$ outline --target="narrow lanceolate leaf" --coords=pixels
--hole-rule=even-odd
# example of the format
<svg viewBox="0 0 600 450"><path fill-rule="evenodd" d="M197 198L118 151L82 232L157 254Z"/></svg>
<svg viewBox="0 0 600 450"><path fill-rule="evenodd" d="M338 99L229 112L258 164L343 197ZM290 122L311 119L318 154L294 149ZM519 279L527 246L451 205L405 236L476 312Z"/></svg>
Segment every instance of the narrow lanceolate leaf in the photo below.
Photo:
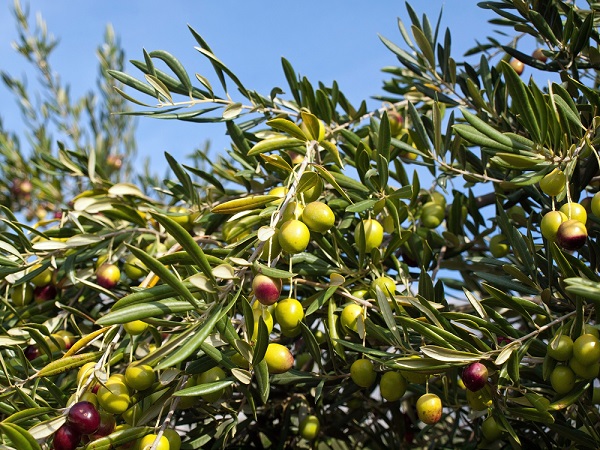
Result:
<svg viewBox="0 0 600 450"><path fill-rule="evenodd" d="M413 33L414 38L423 54L427 60L431 68L435 68L435 61L434 52L432 47L430 43L421 29L413 25L411 28Z"/></svg>
<svg viewBox="0 0 600 450"><path fill-rule="evenodd" d="M563 281L567 284L566 291L574 295L578 295L582 297L596 302L600 302L600 283L589 280L584 278L578 277L574 277L572 278L568 278Z"/></svg>
<svg viewBox="0 0 600 450"><path fill-rule="evenodd" d="M428 345L421 347L421 351L427 356L438 361L453 362L463 364L470 362L480 361L482 359L482 355L454 350L449 349L433 345Z"/></svg>
<svg viewBox="0 0 600 450"><path fill-rule="evenodd" d="M391 309L387 293L385 293L377 286L376 291L377 301L379 306L385 322L394 337L396 344L402 345L402 340L399 333L398 328Z"/></svg>
<svg viewBox="0 0 600 450"><path fill-rule="evenodd" d="M110 450L117 448L123 444L131 443L155 431L154 428L148 427L133 427L129 428L126 428L115 431L109 435L90 442L84 447L84 450Z"/></svg>
<svg viewBox="0 0 600 450"><path fill-rule="evenodd" d="M302 121L304 125L308 131L307 137L312 140L316 140L319 141L323 139L324 135L324 129L322 124L318 118L312 114L305 111L301 112Z"/></svg>
<svg viewBox="0 0 600 450"><path fill-rule="evenodd" d="M39 371L37 375L39 377L50 377L79 367L89 362L94 362L98 360L102 354L102 352L91 352L59 359L51 362Z"/></svg>
<svg viewBox="0 0 600 450"><path fill-rule="evenodd" d="M176 276L166 267L159 261L145 252L133 246L126 244L130 251L137 257L153 272L165 283L169 285L180 295L194 307L198 308L198 303L196 299L178 277Z"/></svg>
<svg viewBox="0 0 600 450"><path fill-rule="evenodd" d="M8 423L0 422L0 432L10 440L13 448L20 450L41 450L40 446L30 434L26 430L19 426L12 423Z"/></svg>
<svg viewBox="0 0 600 450"><path fill-rule="evenodd" d="M541 412L534 408L520 407L512 407L506 410L508 414L528 421L538 422L546 424L550 424L554 423L554 417L550 413L546 412Z"/></svg>
<svg viewBox="0 0 600 450"><path fill-rule="evenodd" d="M539 165L546 165L551 164L542 157L535 157L520 155L511 153L497 152L491 159L491 161L503 168L516 169L528 169L533 168Z"/></svg>
<svg viewBox="0 0 600 450"><path fill-rule="evenodd" d="M286 133L293 137L302 141L306 141L307 137L304 133L300 127L293 122L287 119L280 118L276 118L266 122L268 126L269 126L275 129Z"/></svg>
<svg viewBox="0 0 600 450"><path fill-rule="evenodd" d="M211 311L209 316L205 323L201 327L186 344L158 364L157 369L162 369L170 367L183 361L193 354L198 349L213 330L217 322L221 317L222 307L218 306L214 311Z"/></svg>
<svg viewBox="0 0 600 450"><path fill-rule="evenodd" d="M225 380L223 381L219 381L201 384L201 385L194 386L184 389L175 392L173 395L185 397L186 396L197 396L215 392L219 391L226 388L235 382L231 380Z"/></svg>
<svg viewBox="0 0 600 450"><path fill-rule="evenodd" d="M488 316L483 307L477 298L465 288L463 288L465 295L473 307L480 317L487 320Z"/></svg>
<svg viewBox="0 0 600 450"><path fill-rule="evenodd" d="M269 397L270 387L268 368L266 361L264 359L254 366L254 372L257 382L259 394L262 402L266 403Z"/></svg>
<svg viewBox="0 0 600 450"><path fill-rule="evenodd" d="M190 302L172 299L133 304L110 312L100 318L96 323L100 325L108 325L123 324L131 321L162 317L169 314L175 314L182 313L196 309Z"/></svg>
<svg viewBox="0 0 600 450"><path fill-rule="evenodd" d="M31 407L17 412L4 419L1 423L16 423L24 421L55 412L55 409L51 407Z"/></svg>
<svg viewBox="0 0 600 450"><path fill-rule="evenodd" d="M468 110L461 108L461 111L466 121L478 131L498 143L507 147L512 147L515 145L510 137L506 136L501 132L487 123L477 116L469 112Z"/></svg>
<svg viewBox="0 0 600 450"><path fill-rule="evenodd" d="M237 118L235 117L239 116L243 109L243 105L238 102L234 102L236 103L229 104L224 110L222 114L223 119L227 120L231 120Z"/></svg>
<svg viewBox="0 0 600 450"><path fill-rule="evenodd" d="M207 277L214 282L215 281L210 264L207 259L202 249L189 233L179 224L167 216L154 213L152 215L165 229L176 240L199 267L206 277Z"/></svg>
<svg viewBox="0 0 600 450"><path fill-rule="evenodd" d="M216 206L212 209L212 213L229 214L233 214L244 211L259 208L270 202L280 198L273 195L255 195L227 201Z"/></svg>
<svg viewBox="0 0 600 450"><path fill-rule="evenodd" d="M322 178L333 186L335 190L343 196L348 202L353 203L351 199L346 192L337 182L332 173L328 171L325 167L315 164L314 166L317 171L321 174Z"/></svg>
<svg viewBox="0 0 600 450"><path fill-rule="evenodd" d="M196 51L197 50L209 59L215 68L220 70L226 73L230 78L237 86L242 94L247 98L250 97L246 89L236 75L208 49L204 48L195 47ZM225 85L222 86L226 89Z"/></svg>
<svg viewBox="0 0 600 450"><path fill-rule="evenodd" d="M154 89L149 86L141 81L123 72L118 71L114 70L107 70L108 74L119 81L128 86L136 90L146 94L154 97L155 93Z"/></svg>
<svg viewBox="0 0 600 450"><path fill-rule="evenodd" d="M532 105L530 101L530 93L526 86L523 82L520 77L510 65L507 61L500 61L503 67L503 71L506 78L506 84L512 100L512 109L531 136L535 142L541 143L541 131Z"/></svg>
<svg viewBox="0 0 600 450"><path fill-rule="evenodd" d="M83 337L75 342L67 351L63 356L62 359L69 357L75 354L80 350L86 347L90 343L110 329L110 327L104 327L91 333Z"/></svg>
<svg viewBox="0 0 600 450"><path fill-rule="evenodd" d="M151 57L160 59L165 62L168 67L172 70L182 84L188 91L191 96L192 89L192 85L189 76L186 71L184 67L174 56L167 52L163 50L150 51L149 56Z"/></svg>
<svg viewBox="0 0 600 450"><path fill-rule="evenodd" d="M275 137L273 138L265 139L259 142L252 147L247 154L249 156L254 156L262 153L284 149L288 149L293 148L304 145L304 141L296 138L282 137Z"/></svg>
<svg viewBox="0 0 600 450"><path fill-rule="evenodd" d="M262 264L257 261L253 262L253 266L257 273L262 273L262 274L272 278L290 279L296 276L297 274L289 271L276 268L272 267Z"/></svg>
<svg viewBox="0 0 600 450"><path fill-rule="evenodd" d="M511 152L512 147L505 145L486 135L470 125L462 124L456 124L452 126L456 133L471 144L479 146L506 152Z"/></svg>
<svg viewBox="0 0 600 450"><path fill-rule="evenodd" d="M146 73L145 77L147 82L155 88L158 94L165 98L169 103L173 104L173 100L170 93L168 88L161 80L154 76Z"/></svg>

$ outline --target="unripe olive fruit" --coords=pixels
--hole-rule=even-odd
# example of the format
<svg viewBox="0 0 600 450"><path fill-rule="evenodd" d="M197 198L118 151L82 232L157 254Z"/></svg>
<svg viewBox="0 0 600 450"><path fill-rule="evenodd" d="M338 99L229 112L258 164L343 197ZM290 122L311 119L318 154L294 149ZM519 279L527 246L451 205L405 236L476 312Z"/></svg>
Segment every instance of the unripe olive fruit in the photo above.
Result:
<svg viewBox="0 0 600 450"><path fill-rule="evenodd" d="M571 368L563 365L559 365L554 368L550 375L550 380L552 388L559 394L565 394L569 392L574 388L575 384L575 374Z"/></svg>
<svg viewBox="0 0 600 450"><path fill-rule="evenodd" d="M287 204L285 208L282 212L281 219L282 222L293 219L300 219L302 215L304 208L302 204L298 202L292 201Z"/></svg>
<svg viewBox="0 0 600 450"><path fill-rule="evenodd" d="M269 343L264 358L267 364L269 373L273 374L277 374L286 372L292 368L294 364L294 358L289 349L281 344L275 343Z"/></svg>
<svg viewBox="0 0 600 450"><path fill-rule="evenodd" d="M114 414L121 414L129 408L130 400L131 400L129 390L127 386L124 383L115 381L110 382L110 377L105 386L100 386L97 395L99 404L104 410Z"/></svg>
<svg viewBox="0 0 600 450"><path fill-rule="evenodd" d="M319 176L315 185L299 194L303 201L307 204L316 201L320 196L323 190L324 184L322 178Z"/></svg>
<svg viewBox="0 0 600 450"><path fill-rule="evenodd" d="M97 269L96 274L96 278L97 284L104 288L109 290L113 288L117 285L120 278L120 271L118 267L114 264L104 263Z"/></svg>
<svg viewBox="0 0 600 450"><path fill-rule="evenodd" d="M390 234L394 232L395 230L395 222L393 216L389 215L388 215L383 218L382 223L383 228L386 233Z"/></svg>
<svg viewBox="0 0 600 450"><path fill-rule="evenodd" d="M350 303L344 307L341 313L340 320L344 330L358 332L358 324L359 318L363 312L363 308L359 305L354 303Z"/></svg>
<svg viewBox="0 0 600 450"><path fill-rule="evenodd" d="M558 337L553 338L548 344L547 349L547 354L554 359L558 361L566 361L570 359L573 353L573 343L572 339L568 336L563 334Z"/></svg>
<svg viewBox="0 0 600 450"><path fill-rule="evenodd" d="M298 326L292 328L280 327L281 329L281 333L283 336L292 338L296 337L300 335L302 331L302 330L299 324Z"/></svg>
<svg viewBox="0 0 600 450"><path fill-rule="evenodd" d="M561 206L560 211L566 215L568 219L573 219L585 224L587 220L587 212L584 206L578 203L571 202L565 204Z"/></svg>
<svg viewBox="0 0 600 450"><path fill-rule="evenodd" d="M564 249L573 251L579 249L586 243L587 237L587 229L583 223L573 218L562 223L557 230L556 239L557 244Z"/></svg>
<svg viewBox="0 0 600 450"><path fill-rule="evenodd" d="M127 257L123 266L123 269L126 275L132 280L136 281L143 277L148 273L148 269L145 265L139 258L132 254L127 256Z"/></svg>
<svg viewBox="0 0 600 450"><path fill-rule="evenodd" d="M387 296L390 294L394 294L396 290L396 282L392 278L385 276L380 276L371 282L370 287L375 296L378 288ZM388 293L389 290L389 294Z"/></svg>
<svg viewBox="0 0 600 450"><path fill-rule="evenodd" d="M175 430L168 428L163 431L163 436L166 437L169 443L169 450L180 450L181 446L181 437Z"/></svg>
<svg viewBox="0 0 600 450"><path fill-rule="evenodd" d="M293 219L285 222L281 225L278 237L279 243L282 249L288 253L295 254L304 251L307 247L310 240L310 232L307 226L299 220Z"/></svg>
<svg viewBox="0 0 600 450"><path fill-rule="evenodd" d="M304 155L300 153L291 150L287 152L290 159L290 160L294 166L295 165L302 163L304 159Z"/></svg>
<svg viewBox="0 0 600 450"><path fill-rule="evenodd" d="M562 223L568 220L567 216L563 212L559 211L550 211L544 215L541 221L541 232L544 238L551 242L556 242L556 238L558 229Z"/></svg>
<svg viewBox="0 0 600 450"><path fill-rule="evenodd" d="M127 368L125 374L125 380L128 386L136 390L142 391L151 387L156 380L156 376L151 366L143 364L130 364Z"/></svg>
<svg viewBox="0 0 600 450"><path fill-rule="evenodd" d="M600 191L596 192L592 198L591 203L591 210L593 215L597 217L600 217Z"/></svg>
<svg viewBox="0 0 600 450"><path fill-rule="evenodd" d="M495 258L500 258L505 256L509 253L510 247L507 240L506 236L502 234L494 235L490 240L490 244L489 245L490 251Z"/></svg>
<svg viewBox="0 0 600 450"><path fill-rule="evenodd" d="M126 332L131 335L137 335L141 334L148 328L148 324L147 323L140 320L133 320L135 321L128 322L123 325Z"/></svg>
<svg viewBox="0 0 600 450"><path fill-rule="evenodd" d="M389 121L390 129L390 134L393 136L398 136L402 132L403 126L403 119L401 115L395 110L387 111Z"/></svg>
<svg viewBox="0 0 600 450"><path fill-rule="evenodd" d="M52 353L56 352L61 351L66 349L66 345L65 341L60 335L52 334L51 335L44 338L45 341Z"/></svg>
<svg viewBox="0 0 600 450"><path fill-rule="evenodd" d="M261 258L265 260L269 261L276 257L280 254L281 250L281 246L279 242L279 236L280 230L276 229L274 234L264 243L263 248L261 254Z"/></svg>
<svg viewBox="0 0 600 450"><path fill-rule="evenodd" d="M479 362L475 362L465 367L462 373L462 380L466 388L473 392L478 391L484 388L487 382L488 378L488 371L487 367L483 364Z"/></svg>
<svg viewBox="0 0 600 450"><path fill-rule="evenodd" d="M30 280L32 284L36 287L42 287L46 286L50 284L52 280L52 270L49 266L35 276ZM32 272L40 268L42 264L37 264L30 269L28 269Z"/></svg>
<svg viewBox="0 0 600 450"><path fill-rule="evenodd" d="M199 385L209 383L225 380L227 374L218 366L216 366L198 375L197 382ZM210 403L213 403L219 400L224 393L226 388L222 388L212 392L207 393L200 395L204 400Z"/></svg>
<svg viewBox="0 0 600 450"><path fill-rule="evenodd" d="M126 386L127 388L126 382L126 378L124 374L119 373L115 373L110 376L106 382L106 385L115 384L121 384Z"/></svg>
<svg viewBox="0 0 600 450"><path fill-rule="evenodd" d="M258 337L259 321L261 317L265 323L267 330L269 334L272 332L274 324L273 318L271 314L268 309L264 308L258 309L253 309L253 320L254 318L253 324L254 324L252 333L251 340L256 341Z"/></svg>
<svg viewBox="0 0 600 450"><path fill-rule="evenodd" d="M79 402L84 401L93 404L97 409L99 405L98 400L96 394L90 391L84 391L77 399L77 392L73 393L69 398L67 402L67 406L71 406Z"/></svg>
<svg viewBox="0 0 600 450"><path fill-rule="evenodd" d="M382 398L388 401L396 401L403 397L406 391L408 383L406 379L397 371L386 371L381 377L379 386Z"/></svg>
<svg viewBox="0 0 600 450"><path fill-rule="evenodd" d="M373 363L370 360L363 358L354 361L350 368L350 372L351 378L355 384L361 387L366 388L370 387L376 380L377 375L374 369Z"/></svg>
<svg viewBox="0 0 600 450"><path fill-rule="evenodd" d="M121 417L126 424L133 426L135 426L142 415L143 411L141 403L136 403L125 411L125 412L121 414Z"/></svg>
<svg viewBox="0 0 600 450"><path fill-rule="evenodd" d="M600 361L600 340L595 336L591 334L582 334L573 342L573 357L580 363L584 365L590 365Z"/></svg>
<svg viewBox="0 0 600 450"><path fill-rule="evenodd" d="M76 340L76 338L72 332L65 330L59 330L53 335L58 339L59 337L63 340L64 344L64 349L68 349L72 347Z"/></svg>
<svg viewBox="0 0 600 450"><path fill-rule="evenodd" d="M281 328L290 330L298 327L300 322L304 316L304 311L302 305L298 300L291 298L287 298L277 303L275 310L275 317Z"/></svg>
<svg viewBox="0 0 600 450"><path fill-rule="evenodd" d="M280 198L284 198L288 191L288 188L284 186L277 186L273 188L268 192L268 195L271 195L276 196Z"/></svg>
<svg viewBox="0 0 600 450"><path fill-rule="evenodd" d="M563 171L558 168L554 168L551 172L544 176L544 178L539 182L540 188L546 195L552 196L556 196L560 194L565 188L567 179Z"/></svg>
<svg viewBox="0 0 600 450"><path fill-rule="evenodd" d="M302 213L302 220L308 227L312 231L320 233L324 233L330 229L335 223L335 215L329 206L322 202L314 201L307 204Z"/></svg>
<svg viewBox="0 0 600 450"><path fill-rule="evenodd" d="M594 326L590 324L584 324L583 327L582 334L591 334L597 337L598 338L600 338L600 331Z"/></svg>
<svg viewBox="0 0 600 450"><path fill-rule="evenodd" d="M362 245L361 224L364 230L364 238L365 236L364 244L366 253L370 253L372 249L379 247L383 241L383 227L376 219L366 219L357 225L354 236L357 244L361 249Z"/></svg>
<svg viewBox="0 0 600 450"><path fill-rule="evenodd" d="M94 369L96 364L95 362L88 362L79 368L77 375L77 383L80 384L85 383L90 376L94 373Z"/></svg>
<svg viewBox="0 0 600 450"><path fill-rule="evenodd" d="M13 287L11 294L11 301L13 305L19 307L27 305L33 300L34 294L34 290L32 286L28 283L24 283Z"/></svg>
<svg viewBox="0 0 600 450"><path fill-rule="evenodd" d="M169 218L183 227L186 231L192 231L194 226L194 222L198 215L197 212L192 213L189 209L184 206L177 207L176 206L169 208Z"/></svg>
<svg viewBox="0 0 600 450"><path fill-rule="evenodd" d="M424 424L432 425L436 423L441 419L442 413L442 403L440 398L436 395L432 393L422 394L417 401L416 406L418 417Z"/></svg>
<svg viewBox="0 0 600 450"><path fill-rule="evenodd" d="M145 436L140 440L138 445L137 450L150 450L152 447L157 437L157 434L150 434ZM156 450L170 450L169 445L169 441L164 435L160 437L157 447L156 445Z"/></svg>
<svg viewBox="0 0 600 450"><path fill-rule="evenodd" d="M252 284L252 288L255 296L260 303L264 305L271 305L277 302L280 296L282 285L281 279L273 278L260 274L259 274L254 277Z"/></svg>
<svg viewBox="0 0 600 450"><path fill-rule="evenodd" d="M446 207L447 203L446 197L441 193L437 191L435 191L431 193L431 201L432 201L440 205L444 208Z"/></svg>
<svg viewBox="0 0 600 450"><path fill-rule="evenodd" d="M509 64L510 64L517 74L520 75L523 73L524 69L524 63L517 59L513 58L514 59L511 59Z"/></svg>
<svg viewBox="0 0 600 450"><path fill-rule="evenodd" d="M317 416L313 415L308 415L299 423L299 433L301 437L307 440L311 441L315 439L318 435L320 430L320 422Z"/></svg>
<svg viewBox="0 0 600 450"><path fill-rule="evenodd" d="M493 402L491 392L488 384L484 388L477 391L466 390L466 395L467 401L469 405L473 410L478 411L482 411L492 406Z"/></svg>
<svg viewBox="0 0 600 450"><path fill-rule="evenodd" d="M444 219L445 215L445 211L443 206L435 202L431 201L424 204L421 213L421 224L428 228L435 228L441 224Z"/></svg>
<svg viewBox="0 0 600 450"><path fill-rule="evenodd" d="M594 386L592 394L592 404L596 405L600 404L600 386Z"/></svg>
<svg viewBox="0 0 600 450"><path fill-rule="evenodd" d="M543 63L545 63L547 60L548 59L546 55L544 54L543 49L539 48L536 48L532 53L532 57L537 60Z"/></svg>
<svg viewBox="0 0 600 450"><path fill-rule="evenodd" d="M600 369L600 362L597 361L593 363L589 364L584 364L579 361L573 357L569 361L569 366L578 377L591 380L598 377Z"/></svg>
<svg viewBox="0 0 600 450"><path fill-rule="evenodd" d="M502 435L502 431L495 419L491 416L490 416L484 420L481 427L482 434L487 441L492 442L498 440Z"/></svg>

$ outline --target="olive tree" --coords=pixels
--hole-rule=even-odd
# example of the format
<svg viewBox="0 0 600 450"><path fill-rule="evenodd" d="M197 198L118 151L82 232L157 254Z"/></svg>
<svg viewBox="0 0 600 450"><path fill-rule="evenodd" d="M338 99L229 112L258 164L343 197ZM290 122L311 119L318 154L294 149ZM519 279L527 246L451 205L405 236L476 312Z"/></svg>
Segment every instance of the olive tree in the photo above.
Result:
<svg viewBox="0 0 600 450"><path fill-rule="evenodd" d="M563 1L502 0L479 3L496 14L493 24L503 28L506 41L482 39L460 60L452 53L450 32L406 4L407 21L399 21L399 35L380 38L398 65L387 67L380 108L371 111L365 102L351 104L338 85L310 81L281 59L287 85L262 94L245 85L191 26L189 31L200 57L212 63L212 74L190 74L174 55L162 50L144 51L131 67L108 70L125 102L116 111L158 121L221 122L232 144L225 154L198 167L165 155L172 175L161 185L125 183L100 171L97 158L82 149L63 150L63 166L39 170L72 178L74 165L91 188L73 197L60 219L28 227L8 211L0 247L2 303L0 425L5 445L25 449L53 444L59 450L80 444L87 449L129 448L136 440L145 448L197 448L509 448L596 448L600 440L597 380L600 364L596 303L600 300L597 235L600 216L598 186L598 34L593 1L585 9ZM99 431L82 431L78 417L82 401L101 416ZM534 38L537 46L525 49L524 38Z"/></svg>

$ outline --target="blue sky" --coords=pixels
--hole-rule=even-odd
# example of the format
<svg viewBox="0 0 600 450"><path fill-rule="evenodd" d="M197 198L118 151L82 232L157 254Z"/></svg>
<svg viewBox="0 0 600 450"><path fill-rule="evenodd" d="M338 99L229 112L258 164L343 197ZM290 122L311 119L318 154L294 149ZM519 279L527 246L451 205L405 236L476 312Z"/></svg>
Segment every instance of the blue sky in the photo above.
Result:
<svg viewBox="0 0 600 450"><path fill-rule="evenodd" d="M52 60L54 68L71 87L72 95L80 95L94 87L97 65L95 50L101 40L107 23L112 23L129 59L142 59L142 47L149 51L162 49L174 54L186 66L191 78L196 71L217 83L209 66L201 55L193 48L196 44L187 27L188 23L204 37L218 57L235 72L247 87L266 94L275 86L286 87L280 61L284 55L299 73L306 76L315 84L320 80L329 85L335 78L346 96L356 103L380 92L385 75L379 69L397 63L394 55L385 48L378 38L380 34L397 43L403 44L397 25L397 17L409 22L404 2L381 0L368 2L351 0L287 2L264 1L260 2L208 1L192 0L165 2L135 0L94 2L30 0L30 11L40 11L47 22L48 29L61 40ZM181 157L210 139L212 152L222 151L227 145L223 125L213 126L141 118L138 127L139 160L147 155L164 168L162 153L166 151ZM442 28L450 27L453 38L453 54L457 59L478 40L491 33L493 28L486 22L491 16L489 12L477 8L477 1L457 0L422 0L410 2L419 14L426 13L434 24L443 7ZM26 73L27 67L9 44L17 36L11 10L14 0L4 0L0 17L0 68L14 75ZM0 112L6 128L19 130L20 123L14 99L0 86ZM128 72L138 75L133 67L128 64Z"/></svg>

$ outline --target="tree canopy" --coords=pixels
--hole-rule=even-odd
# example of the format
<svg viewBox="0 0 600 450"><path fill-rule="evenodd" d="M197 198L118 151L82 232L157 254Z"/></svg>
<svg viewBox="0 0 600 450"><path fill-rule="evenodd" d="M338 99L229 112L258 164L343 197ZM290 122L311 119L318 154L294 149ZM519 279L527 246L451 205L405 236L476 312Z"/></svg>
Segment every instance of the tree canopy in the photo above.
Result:
<svg viewBox="0 0 600 450"><path fill-rule="evenodd" d="M491 24L504 30L503 38L478 39L462 60L453 55L451 33L406 3L408 21L398 21L399 37L380 37L399 65L386 68L379 109L369 110L366 100L353 105L335 81L328 85L303 78L285 58L281 61L287 85L261 93L244 84L195 29L189 27L191 44L212 66L212 74L193 74L166 50L144 51L126 68L122 49L110 27L101 48L98 91L74 100L51 70L49 57L56 44L42 28L32 30L18 2L14 11L21 34L16 49L40 71L45 96L37 97L18 79L5 72L2 79L19 100L29 139L27 149L0 123L0 222L0 420L3 444L20 450L53 448L184 448L597 448L600 441L599 410L600 339L596 306L600 300L598 228L600 217L598 132L598 3L588 1L584 8L568 1L500 0L479 3L496 14ZM164 181L131 165L135 144L133 116L168 127L168 120L221 123L232 145L215 159L199 152L188 163L164 154L171 175ZM81 424L82 408L98 420L93 432ZM54 142L50 123L69 134L69 141ZM520 45L525 36L535 38L534 50Z"/></svg>

